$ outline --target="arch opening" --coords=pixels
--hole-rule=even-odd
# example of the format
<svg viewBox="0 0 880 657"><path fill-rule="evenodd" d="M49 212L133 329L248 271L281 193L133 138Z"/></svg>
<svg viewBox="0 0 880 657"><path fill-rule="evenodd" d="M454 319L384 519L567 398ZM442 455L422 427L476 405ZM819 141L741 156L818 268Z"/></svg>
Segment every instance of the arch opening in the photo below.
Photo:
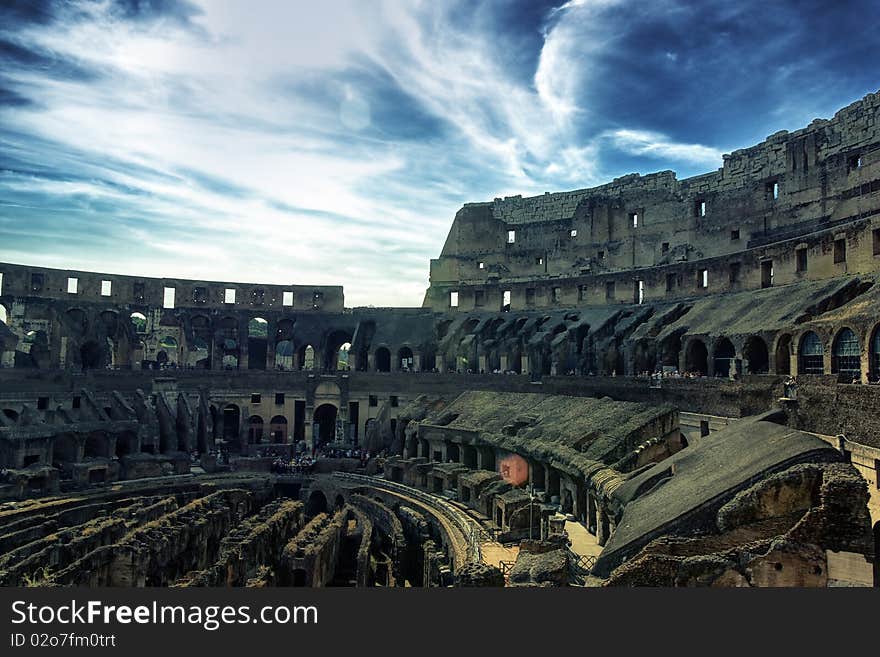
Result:
<svg viewBox="0 0 880 657"><path fill-rule="evenodd" d="M790 334L785 334L778 339L775 354L776 373L779 375L787 375L791 374L791 350L792 338Z"/></svg>
<svg viewBox="0 0 880 657"><path fill-rule="evenodd" d="M721 338L716 344L714 354L714 375L717 377L724 377L729 376L731 372L731 368L735 366L736 353L732 342L726 338Z"/></svg>
<svg viewBox="0 0 880 657"><path fill-rule="evenodd" d="M861 382L861 349L858 337L851 329L844 327L835 338L832 349L832 373L838 374L840 380L847 382Z"/></svg>
<svg viewBox="0 0 880 657"><path fill-rule="evenodd" d="M414 368L414 358L413 351L408 347L405 346L398 350L397 359L397 363L400 371L412 371Z"/></svg>
<svg viewBox="0 0 880 657"><path fill-rule="evenodd" d="M751 336L747 340L744 346L744 350L743 355L748 364L748 374L767 374L769 371L769 352L766 342L761 338L757 336Z"/></svg>
<svg viewBox="0 0 880 657"><path fill-rule="evenodd" d="M391 372L391 355L389 349L385 347L379 347L375 353L375 360L376 370L380 372Z"/></svg>
<svg viewBox="0 0 880 657"><path fill-rule="evenodd" d="M690 373L698 374L705 377L707 370L708 350L702 340L691 340L688 345L686 353L685 370Z"/></svg>
<svg viewBox="0 0 880 657"><path fill-rule="evenodd" d="M263 441L264 425L262 417L253 414L248 421L248 444L257 444Z"/></svg>
<svg viewBox="0 0 880 657"><path fill-rule="evenodd" d="M799 351L799 374L812 374L819 375L824 374L824 348L821 340L816 333L809 331L801 339Z"/></svg>
<svg viewBox="0 0 880 657"><path fill-rule="evenodd" d="M336 437L337 411L336 407L331 404L322 404L315 409L313 419L313 444L317 446L325 444L334 441Z"/></svg>
<svg viewBox="0 0 880 657"><path fill-rule="evenodd" d="M270 440L274 443L287 443L287 431L288 423L286 417L279 415L275 415L270 422Z"/></svg>

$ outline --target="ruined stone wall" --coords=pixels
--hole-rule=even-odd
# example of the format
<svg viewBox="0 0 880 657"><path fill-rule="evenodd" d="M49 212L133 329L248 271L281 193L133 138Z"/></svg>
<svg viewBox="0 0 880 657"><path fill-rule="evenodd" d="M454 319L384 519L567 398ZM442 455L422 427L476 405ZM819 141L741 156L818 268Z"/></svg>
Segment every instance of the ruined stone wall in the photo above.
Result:
<svg viewBox="0 0 880 657"><path fill-rule="evenodd" d="M336 512L332 517L325 514L318 514L284 547L278 569L278 582L284 586L292 586L325 587L332 581L335 574L341 542L349 514L349 509L343 509ZM303 583L297 582L296 571L305 571Z"/></svg>
<svg viewBox="0 0 880 657"><path fill-rule="evenodd" d="M52 576L51 583L58 585L106 586L164 586L185 572L206 567L215 560L221 540L236 523L251 510L254 499L251 492L233 489L216 492L201 498L136 529L117 542L96 549Z"/></svg>
<svg viewBox="0 0 880 657"><path fill-rule="evenodd" d="M83 303L105 303L110 300L130 304L134 308L163 308L165 304L165 289L175 289L172 308L199 308L205 310L229 310L242 305L257 308L272 309L286 307L292 310L307 310L341 311L344 306L342 286L328 286L253 284L183 279L164 279L73 270L62 270L0 262L0 271L3 275L0 297L37 297L70 301L72 297ZM68 281L72 278L77 279L76 290L71 293ZM292 293L292 303L284 304L284 292ZM227 290L234 290L234 301L227 304ZM102 294L106 289L106 282L110 283L109 294Z"/></svg>
<svg viewBox="0 0 880 657"><path fill-rule="evenodd" d="M518 196L465 206L457 213L440 258L431 261L431 284L423 305L439 310L450 308L450 292L458 292L457 310L498 309L507 302L514 309L632 301L639 293L638 280L645 282L642 292L647 299L682 297L762 287L762 261L772 262L773 284L877 270L877 216L880 212L880 139L877 117L880 109L880 94L872 94L840 111L830 120L817 120L801 131L776 133L761 144L726 155L721 170L680 181L669 171L643 176L627 175L601 187L525 198ZM797 267L795 250L806 249L807 270ZM703 269L711 271L709 288L700 286ZM845 242L846 258L840 258L835 241Z"/></svg>
<svg viewBox="0 0 880 657"><path fill-rule="evenodd" d="M672 534L654 540L632 558L612 572L605 584L611 586L709 586L808 587L871 585L874 551L865 482L853 467L841 463L797 465L760 481L739 493L719 509L715 518L716 533L705 527L703 535L689 537Z"/></svg>
<svg viewBox="0 0 880 657"><path fill-rule="evenodd" d="M261 568L276 569L281 553L281 546L302 527L304 520L304 507L301 502L292 500L279 500L266 505L253 518L248 518L221 540L218 560L209 568L188 573L177 581L176 586L244 586L249 580L258 576Z"/></svg>

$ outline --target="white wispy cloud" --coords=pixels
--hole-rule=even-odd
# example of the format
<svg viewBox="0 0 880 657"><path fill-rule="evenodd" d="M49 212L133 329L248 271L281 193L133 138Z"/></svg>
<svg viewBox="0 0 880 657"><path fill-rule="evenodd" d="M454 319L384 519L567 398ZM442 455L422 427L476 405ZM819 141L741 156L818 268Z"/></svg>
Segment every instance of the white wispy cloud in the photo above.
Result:
<svg viewBox="0 0 880 657"><path fill-rule="evenodd" d="M711 167L719 167L722 163L722 151L699 144L678 143L661 134L649 131L626 129L618 129L603 134L602 138L606 139L616 148L627 153L646 157L684 162Z"/></svg>
<svg viewBox="0 0 880 657"><path fill-rule="evenodd" d="M606 147L646 157L709 165L721 158L711 147L676 143L659 134L623 128L590 134L592 61L608 46L604 14L616 1L569 1L547 15L534 72L515 76L487 22L461 20L474 9L464 2L279 2L258 6L236 0L199 0L200 11L189 20L125 20L110 1L76 3L54 23L29 25L6 36L18 45L89 70L89 76L55 76L27 67L4 72L7 84L34 103L4 107L0 116L9 152L53 176L34 173L1 176L0 236L26 207L49 247L24 257L12 239L0 248L0 257L41 264L151 275L285 283L344 284L348 305L419 305L427 282L428 260L439 252L454 213L463 202L602 183ZM53 213L61 207L93 219L93 231L108 238L90 250L62 251L70 225ZM398 125L415 120L415 113L431 126L423 138L394 138ZM402 104L388 103L372 85L381 73L394 87Z"/></svg>

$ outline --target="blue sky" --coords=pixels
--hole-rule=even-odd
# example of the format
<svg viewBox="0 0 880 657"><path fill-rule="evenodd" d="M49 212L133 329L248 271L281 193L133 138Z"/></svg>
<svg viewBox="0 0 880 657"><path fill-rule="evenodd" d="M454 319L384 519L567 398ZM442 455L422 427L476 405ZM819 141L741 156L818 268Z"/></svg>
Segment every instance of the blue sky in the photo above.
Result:
<svg viewBox="0 0 880 657"><path fill-rule="evenodd" d="M880 88L880 6L879 2L652 1L573 0L564 4L506 0L480 2L183 0L5 0L0 8L0 260L116 273L276 283L343 284L348 305L420 305L427 283L428 259L438 256L455 212L464 202L593 186L627 173L674 169L681 178L718 168L724 152L751 145L780 129L796 129Z"/></svg>

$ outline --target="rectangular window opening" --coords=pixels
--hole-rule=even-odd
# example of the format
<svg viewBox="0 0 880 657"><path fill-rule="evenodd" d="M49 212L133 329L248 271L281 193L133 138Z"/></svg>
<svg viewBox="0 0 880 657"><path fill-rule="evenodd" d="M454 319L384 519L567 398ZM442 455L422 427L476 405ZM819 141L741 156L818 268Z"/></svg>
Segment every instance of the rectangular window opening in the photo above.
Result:
<svg viewBox="0 0 880 657"><path fill-rule="evenodd" d="M474 302L475 306L483 306L485 303L485 291L481 290L476 290L475 295Z"/></svg>
<svg viewBox="0 0 880 657"><path fill-rule="evenodd" d="M729 273L729 281L731 285L736 285L740 281L741 263L731 263Z"/></svg>
<svg viewBox="0 0 880 657"><path fill-rule="evenodd" d="M661 253L665 253L669 252L670 244L667 242L663 242L661 246Z"/></svg>
<svg viewBox="0 0 880 657"><path fill-rule="evenodd" d="M772 260L769 260L761 262L761 288L770 288L773 284L774 271Z"/></svg>
<svg viewBox="0 0 880 657"><path fill-rule="evenodd" d="M707 289L709 285L709 275L707 269L700 270L699 280L700 282L700 288Z"/></svg>
<svg viewBox="0 0 880 657"><path fill-rule="evenodd" d="M807 271L808 267L808 253L806 248L796 249L796 271L801 273Z"/></svg>
<svg viewBox="0 0 880 657"><path fill-rule="evenodd" d="M645 284L643 280L639 280L635 282L635 297L636 303L640 305L644 303L645 295Z"/></svg>
<svg viewBox="0 0 880 657"><path fill-rule="evenodd" d="M733 229L735 230L731 230L730 236L731 240L732 241L736 241L740 240L740 230L738 229Z"/></svg>
<svg viewBox="0 0 880 657"><path fill-rule="evenodd" d="M639 224L639 214L637 213L630 213L630 218L631 224L633 228L638 228Z"/></svg>
<svg viewBox="0 0 880 657"><path fill-rule="evenodd" d="M259 393L252 393L251 396L251 403L254 404L260 404L261 402L261 394Z"/></svg>
<svg viewBox="0 0 880 657"><path fill-rule="evenodd" d="M67 280L67 292L70 294L78 294L78 278L74 277L69 277Z"/></svg>
<svg viewBox="0 0 880 657"><path fill-rule="evenodd" d="M282 296L282 305L286 307L292 307L294 303L294 295L292 291L283 291Z"/></svg>
<svg viewBox="0 0 880 657"><path fill-rule="evenodd" d="M285 401L285 393L275 393L275 405L284 405Z"/></svg>
<svg viewBox="0 0 880 657"><path fill-rule="evenodd" d="M163 294L163 308L169 309L173 309L175 306L175 288L171 287L165 287Z"/></svg>
<svg viewBox="0 0 880 657"><path fill-rule="evenodd" d="M456 291L452 292L450 292L450 307L458 307L459 303L459 293Z"/></svg>
<svg viewBox="0 0 880 657"><path fill-rule="evenodd" d="M706 201L698 198L695 202L694 211L694 215L697 217L706 217L707 207Z"/></svg>
<svg viewBox="0 0 880 657"><path fill-rule="evenodd" d="M234 304L236 301L236 290L233 288L226 288L224 294L224 303L229 304Z"/></svg>
<svg viewBox="0 0 880 657"><path fill-rule="evenodd" d="M508 230L507 233L507 244L511 244L515 243L516 239L516 231L514 230Z"/></svg>
<svg viewBox="0 0 880 657"><path fill-rule="evenodd" d="M484 270L485 268L485 262L482 262L482 261L478 263L478 267L480 270Z"/></svg>
<svg viewBox="0 0 880 657"><path fill-rule="evenodd" d="M880 229L874 229L872 232L873 248L873 252L872 250L873 255L880 255Z"/></svg>
<svg viewBox="0 0 880 657"><path fill-rule="evenodd" d="M675 285L676 275L671 273L666 275L666 292L668 293L673 291Z"/></svg>
<svg viewBox="0 0 880 657"><path fill-rule="evenodd" d="M605 294L606 300L615 300L615 284L612 280L611 282L606 282L606 287Z"/></svg>
<svg viewBox="0 0 880 657"><path fill-rule="evenodd" d="M502 310L510 310L512 292L510 290L506 290L503 292L502 305Z"/></svg>
<svg viewBox="0 0 880 657"><path fill-rule="evenodd" d="M107 297L111 296L112 282L107 280L101 280L101 296Z"/></svg>
<svg viewBox="0 0 880 657"><path fill-rule="evenodd" d="M845 239L838 239L834 241L834 263L837 264L846 263L846 243Z"/></svg>
<svg viewBox="0 0 880 657"><path fill-rule="evenodd" d="M572 229L570 232L570 237L573 238L577 237L578 232L577 229Z"/></svg>

